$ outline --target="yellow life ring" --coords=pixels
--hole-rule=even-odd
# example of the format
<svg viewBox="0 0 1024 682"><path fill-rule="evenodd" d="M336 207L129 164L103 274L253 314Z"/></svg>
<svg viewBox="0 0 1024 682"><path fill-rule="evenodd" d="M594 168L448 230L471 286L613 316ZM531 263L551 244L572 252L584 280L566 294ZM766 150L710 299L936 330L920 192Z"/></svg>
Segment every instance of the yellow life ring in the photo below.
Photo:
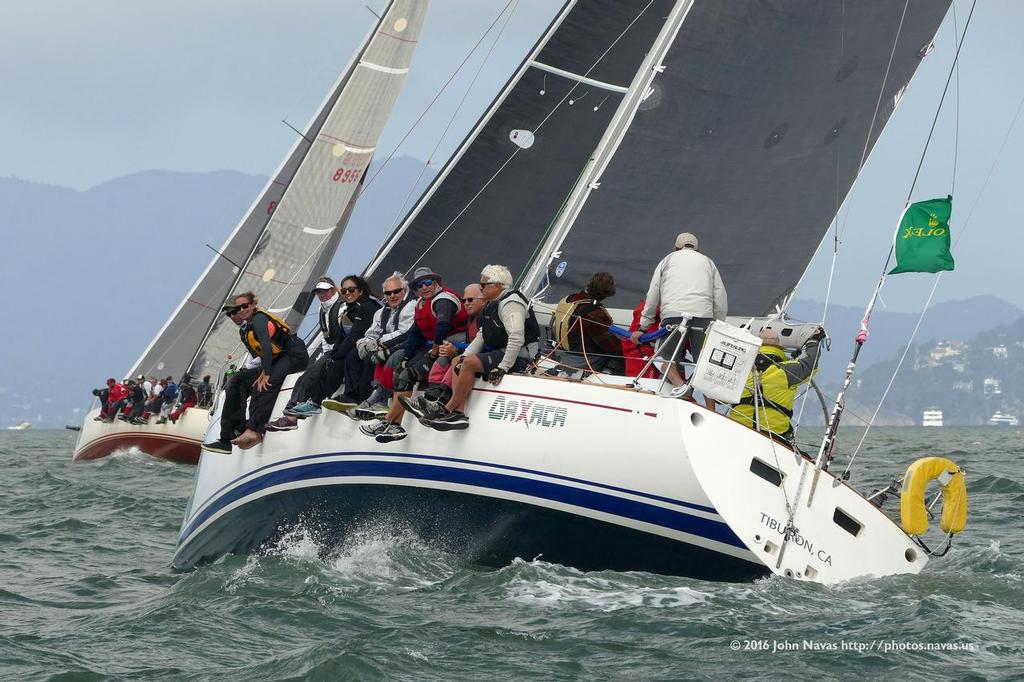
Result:
<svg viewBox="0 0 1024 682"><path fill-rule="evenodd" d="M939 457L927 457L915 461L908 468L903 480L900 504L902 529L910 535L921 535L928 530L928 515L924 499L926 487L933 480L938 480L942 487L943 507L940 522L941 529L947 533L958 533L965 528L967 513L967 493L963 471L952 461Z"/></svg>

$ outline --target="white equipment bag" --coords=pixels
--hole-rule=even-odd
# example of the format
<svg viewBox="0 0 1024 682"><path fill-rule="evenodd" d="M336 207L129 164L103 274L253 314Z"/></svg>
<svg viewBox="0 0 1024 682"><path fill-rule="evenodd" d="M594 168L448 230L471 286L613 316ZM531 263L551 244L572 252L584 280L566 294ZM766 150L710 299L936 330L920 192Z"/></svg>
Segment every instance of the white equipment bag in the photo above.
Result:
<svg viewBox="0 0 1024 682"><path fill-rule="evenodd" d="M761 339L745 330L722 321L715 320L708 326L702 350L697 362L690 384L705 396L721 402L736 404L739 401L761 344Z"/></svg>

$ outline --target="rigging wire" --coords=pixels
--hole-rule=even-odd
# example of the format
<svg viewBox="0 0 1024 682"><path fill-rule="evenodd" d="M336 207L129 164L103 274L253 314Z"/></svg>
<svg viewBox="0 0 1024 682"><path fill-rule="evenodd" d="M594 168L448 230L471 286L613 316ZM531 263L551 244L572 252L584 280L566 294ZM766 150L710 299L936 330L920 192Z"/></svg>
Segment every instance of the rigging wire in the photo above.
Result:
<svg viewBox="0 0 1024 682"><path fill-rule="evenodd" d="M854 459L859 452L885 400L907 355L925 314L943 274L941 271L936 276L925 306L920 315L906 347L872 416L846 468L848 472ZM990 182L993 173L1005 149L1007 143L1024 107L1024 95L1022 95L1013 118L1005 134L999 149L992 163L983 183L963 225L953 243L954 248L964 236L970 225L973 214Z"/></svg>
<svg viewBox="0 0 1024 682"><path fill-rule="evenodd" d="M435 95L427 106L420 114L385 160L374 172L367 181L362 191L365 192L388 164L412 133L416 129L433 106L469 60L514 0L509 0L459 64Z"/></svg>
<svg viewBox="0 0 1024 682"><path fill-rule="evenodd" d="M493 41L448 121L438 138L428 157L427 163L423 165L416 179L411 185L395 218L388 233L393 233L406 215L406 209L415 191L448 133L458 115L507 27L519 4L519 0L510 0L509 4L513 4L512 8L508 13L504 23ZM509 5L498 14L503 14Z"/></svg>
<svg viewBox="0 0 1024 682"><path fill-rule="evenodd" d="M866 429L859 442L847 466L848 471L865 440L884 401L888 394L907 355L925 314L943 274L941 271L936 276L925 306L920 315L906 347L900 359L872 417L868 420ZM1003 152L1009 137L1024 107L1024 96L1022 96L1013 119L979 193L963 225L953 243L954 247L958 244L968 229L971 217L981 198L990 180L996 165Z"/></svg>
<svg viewBox="0 0 1024 682"><path fill-rule="evenodd" d="M466 212L518 154L523 148L517 147L455 216L426 247L409 267L408 270L412 270L447 233L462 216ZM584 79L590 76L591 72L595 69L641 17L648 11L655 1L650 0L601 54L582 76ZM543 118L533 130L535 135L545 124L572 95L581 84L577 81Z"/></svg>

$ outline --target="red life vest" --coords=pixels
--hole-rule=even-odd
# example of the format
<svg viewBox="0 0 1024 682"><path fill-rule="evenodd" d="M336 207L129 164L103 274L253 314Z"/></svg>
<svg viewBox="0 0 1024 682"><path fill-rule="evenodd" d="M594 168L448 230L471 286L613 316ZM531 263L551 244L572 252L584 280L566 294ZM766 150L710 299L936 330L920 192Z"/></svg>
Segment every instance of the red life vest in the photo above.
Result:
<svg viewBox="0 0 1024 682"><path fill-rule="evenodd" d="M449 334L465 331L468 323L468 314L464 304L454 291L446 287L441 287L432 297L417 300L415 311L414 320L417 327L428 342L435 341L437 320L433 309L433 303L438 300L447 299L457 304L458 310L450 320Z"/></svg>

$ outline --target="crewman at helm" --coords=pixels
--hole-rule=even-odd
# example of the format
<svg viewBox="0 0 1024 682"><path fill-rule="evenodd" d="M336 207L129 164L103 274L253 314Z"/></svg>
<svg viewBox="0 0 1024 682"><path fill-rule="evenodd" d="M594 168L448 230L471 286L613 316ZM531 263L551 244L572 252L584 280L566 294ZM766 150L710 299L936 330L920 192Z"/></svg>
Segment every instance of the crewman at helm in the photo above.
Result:
<svg viewBox="0 0 1024 682"><path fill-rule="evenodd" d="M793 430L791 422L796 394L799 386L809 381L816 372L820 343L826 333L820 328L805 343L797 357L790 359L781 345L778 332L765 328L760 334L762 345L739 403L732 408L730 416L733 420L782 440L792 446ZM760 385L760 393L755 397L755 385Z"/></svg>

